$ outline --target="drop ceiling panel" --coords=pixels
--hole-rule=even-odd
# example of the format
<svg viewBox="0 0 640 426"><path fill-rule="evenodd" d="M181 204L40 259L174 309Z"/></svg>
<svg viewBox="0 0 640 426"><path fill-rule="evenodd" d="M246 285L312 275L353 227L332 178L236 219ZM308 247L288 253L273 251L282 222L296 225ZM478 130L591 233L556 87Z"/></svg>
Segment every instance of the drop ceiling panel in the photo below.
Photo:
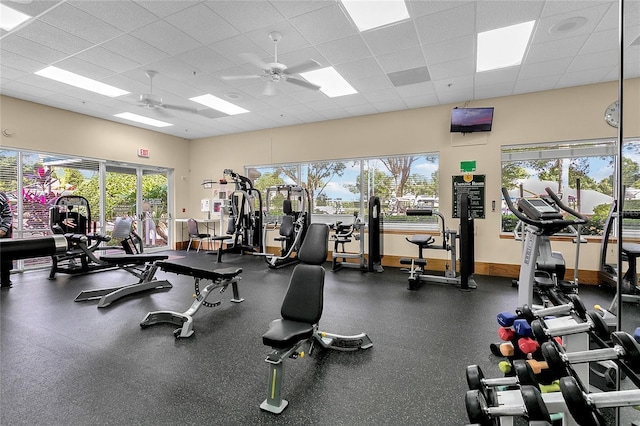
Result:
<svg viewBox="0 0 640 426"><path fill-rule="evenodd" d="M405 0L411 17L406 21L360 33L337 0L290 1L284 0L202 1L198 0L134 1L79 0L19 2L0 0L37 18L13 31L0 33L1 65L0 93L57 107L112 120L112 115L127 109L138 109L137 95L150 92L146 69L158 70L153 89L165 102L196 106L187 98L209 92L251 111L231 119L209 119L193 114L175 112L169 120L176 126L155 131L190 138L271 127L447 103L460 104L512 93L520 93L617 80L617 0L581 1L536 0L468 1ZM268 38L271 30L282 33L277 59L289 67L312 58L327 66L333 66L359 93L332 99L320 92L281 82L273 86L278 90L271 97L264 94L265 83L256 76L263 71L238 55L249 52L270 63L274 58L274 43ZM539 21L523 64L510 70L479 74L475 72L475 45L478 31L530 20ZM36 76L32 73L49 65L57 65L131 92L128 96L112 99ZM640 37L640 1L626 1L627 46ZM625 77L640 76L640 45L625 49ZM433 81L418 83L406 76L420 66ZM222 80L224 75L251 75L249 80ZM571 30L566 24L583 16L587 21Z"/></svg>

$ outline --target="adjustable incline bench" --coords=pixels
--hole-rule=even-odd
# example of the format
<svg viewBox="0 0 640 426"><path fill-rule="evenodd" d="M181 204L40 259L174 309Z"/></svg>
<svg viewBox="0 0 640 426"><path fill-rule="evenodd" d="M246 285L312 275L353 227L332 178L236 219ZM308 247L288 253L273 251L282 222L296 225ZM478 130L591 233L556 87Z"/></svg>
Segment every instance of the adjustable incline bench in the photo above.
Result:
<svg viewBox="0 0 640 426"><path fill-rule="evenodd" d="M297 256L302 263L296 266L291 276L289 284L281 309L282 318L272 321L267 332L262 335L263 343L273 349L265 360L269 366L269 373L267 399L259 406L265 410L279 415L289 403L281 397L281 393L284 377L284 359L289 358L298 358L305 354L298 349L306 343L310 344L308 354L311 354L316 342L324 348L346 351L354 351L360 349L367 349L373 346L371 339L364 333L351 336L344 336L318 331L318 323L321 317L323 308L323 294L325 270L321 265L327 260L329 228L326 224L315 223L310 225Z"/></svg>
<svg viewBox="0 0 640 426"><path fill-rule="evenodd" d="M198 311L201 306L212 307L220 306L221 301L211 302L206 301L213 290L220 288L219 292L221 293L225 291L229 285L232 285L233 295L231 302L240 303L245 299L240 298L237 284L241 277L242 268L236 268L232 267L213 270L204 269L180 264L169 261L159 261L154 264L165 272L170 272L182 275L188 275L194 277L194 285L196 298L189 309L183 313L171 311L161 311L149 312L140 324L141 328L145 328L152 325L162 323L167 323L181 326L173 332L176 339L190 337L194 333L192 316ZM212 281L208 285L201 290L199 284L201 279Z"/></svg>

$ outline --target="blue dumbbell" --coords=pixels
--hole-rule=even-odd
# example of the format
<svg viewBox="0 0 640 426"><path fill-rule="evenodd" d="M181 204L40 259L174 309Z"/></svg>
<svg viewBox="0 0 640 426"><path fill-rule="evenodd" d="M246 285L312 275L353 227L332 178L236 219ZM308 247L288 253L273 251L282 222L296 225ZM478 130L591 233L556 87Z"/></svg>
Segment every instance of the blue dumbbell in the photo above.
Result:
<svg viewBox="0 0 640 426"><path fill-rule="evenodd" d="M511 327L514 323L515 320L518 319L518 315L514 313L510 312L500 312L497 316L497 321L501 327Z"/></svg>
<svg viewBox="0 0 640 426"><path fill-rule="evenodd" d="M513 327L516 333L521 336L526 337L531 337L534 335L533 334L530 323L525 319L516 319L513 323Z"/></svg>
<svg viewBox="0 0 640 426"><path fill-rule="evenodd" d="M640 343L640 327L639 327L635 329L634 335L634 339L639 343Z"/></svg>

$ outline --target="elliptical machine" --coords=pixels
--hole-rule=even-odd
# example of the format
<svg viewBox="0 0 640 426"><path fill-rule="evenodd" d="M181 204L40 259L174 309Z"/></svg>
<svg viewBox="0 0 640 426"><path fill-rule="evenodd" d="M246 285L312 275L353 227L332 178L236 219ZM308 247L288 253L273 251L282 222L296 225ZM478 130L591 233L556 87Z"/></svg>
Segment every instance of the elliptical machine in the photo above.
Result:
<svg viewBox="0 0 640 426"><path fill-rule="evenodd" d="M524 231L525 235L524 239L523 256L518 281L518 306L532 306L534 290L541 299L544 306L564 304L568 302L563 293L577 293L577 278L573 282L564 280L566 268L562 254L551 250L550 237L567 227L575 227L577 236L575 241L579 248L580 240L579 226L588 223L588 218L563 203L557 195L549 188L544 188L549 196L539 197L523 197L519 199L517 208L512 202L507 189L503 187L502 193L508 207L521 222L525 224ZM562 212L572 215L576 219L564 219ZM578 259L576 255L576 271Z"/></svg>

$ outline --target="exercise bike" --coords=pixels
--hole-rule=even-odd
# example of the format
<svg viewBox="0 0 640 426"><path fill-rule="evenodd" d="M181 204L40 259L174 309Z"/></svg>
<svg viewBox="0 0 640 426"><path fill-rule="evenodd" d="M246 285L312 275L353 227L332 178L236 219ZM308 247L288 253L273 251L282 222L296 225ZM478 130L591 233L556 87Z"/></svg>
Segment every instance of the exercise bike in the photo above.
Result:
<svg viewBox="0 0 640 426"><path fill-rule="evenodd" d="M521 197L517 203L517 208L513 203L507 190L503 186L502 193L508 207L513 213L524 225L524 239L523 256L518 280L513 284L518 286L518 306L532 306L534 291L542 301L543 307L568 303L563 294L568 293L577 293L577 277L572 281L563 280L566 270L564 258L561 253L552 251L549 237L568 227L572 227L576 237L574 241L577 245L576 264L575 270L577 271L578 265L579 244L583 242L580 237L580 226L588 222L587 217L564 204L557 195L549 188L544 188L549 196L535 197ZM565 219L563 212L575 217L575 219Z"/></svg>

